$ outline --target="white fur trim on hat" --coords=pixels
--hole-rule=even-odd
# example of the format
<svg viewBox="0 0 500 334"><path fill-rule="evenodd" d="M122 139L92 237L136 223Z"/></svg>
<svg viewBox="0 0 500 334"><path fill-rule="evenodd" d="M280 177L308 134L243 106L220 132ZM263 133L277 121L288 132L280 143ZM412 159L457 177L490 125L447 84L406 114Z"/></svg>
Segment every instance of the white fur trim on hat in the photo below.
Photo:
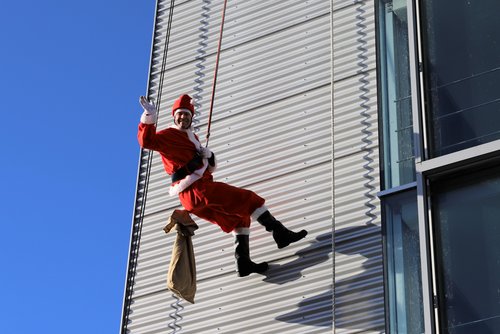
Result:
<svg viewBox="0 0 500 334"><path fill-rule="evenodd" d="M175 110L174 115L174 117L176 113L177 114L179 112L187 112L191 114L192 116L193 114L189 109L185 108L179 108Z"/></svg>

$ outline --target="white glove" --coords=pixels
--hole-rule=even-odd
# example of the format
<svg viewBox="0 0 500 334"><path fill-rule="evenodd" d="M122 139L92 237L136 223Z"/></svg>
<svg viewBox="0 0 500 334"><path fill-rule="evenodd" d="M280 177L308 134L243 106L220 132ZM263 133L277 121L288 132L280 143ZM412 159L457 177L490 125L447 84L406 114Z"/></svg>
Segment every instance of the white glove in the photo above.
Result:
<svg viewBox="0 0 500 334"><path fill-rule="evenodd" d="M198 151L201 157L204 158L208 159L211 158L212 154L213 154L209 148L205 147L201 147Z"/></svg>
<svg viewBox="0 0 500 334"><path fill-rule="evenodd" d="M156 113L157 113L157 111L155 105L151 102L144 96L140 96L140 103L144 110L151 114Z"/></svg>
<svg viewBox="0 0 500 334"><path fill-rule="evenodd" d="M157 119L157 111L155 105L148 100L145 96L141 96L139 101L141 105L144 109L144 111L141 117L141 122L145 124L155 124Z"/></svg>

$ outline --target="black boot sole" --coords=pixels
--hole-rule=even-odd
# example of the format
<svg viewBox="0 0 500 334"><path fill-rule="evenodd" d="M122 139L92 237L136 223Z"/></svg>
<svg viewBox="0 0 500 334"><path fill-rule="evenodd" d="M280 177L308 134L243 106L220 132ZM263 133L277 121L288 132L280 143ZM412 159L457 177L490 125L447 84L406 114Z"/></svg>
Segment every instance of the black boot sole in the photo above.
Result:
<svg viewBox="0 0 500 334"><path fill-rule="evenodd" d="M297 232L293 239L283 240L285 241L276 241L278 249L280 249L284 248L288 246L292 243L294 243L306 237L308 233L306 230L302 230L299 232Z"/></svg>
<svg viewBox="0 0 500 334"><path fill-rule="evenodd" d="M269 266L267 262L261 262L263 263L255 264L254 263L254 268L253 268L249 270L245 270L239 269L237 273L238 277L244 277L248 276L252 273L256 273L260 274L265 272L268 270Z"/></svg>

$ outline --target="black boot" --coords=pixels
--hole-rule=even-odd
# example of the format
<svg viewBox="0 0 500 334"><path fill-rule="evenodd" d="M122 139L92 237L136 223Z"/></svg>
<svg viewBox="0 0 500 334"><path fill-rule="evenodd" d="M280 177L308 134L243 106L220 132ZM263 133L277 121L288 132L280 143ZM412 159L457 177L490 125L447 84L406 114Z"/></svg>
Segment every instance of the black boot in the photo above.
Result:
<svg viewBox="0 0 500 334"><path fill-rule="evenodd" d="M302 230L298 232L294 232L289 230L285 227L277 220L271 215L268 210L261 215L257 219L259 223L265 227L267 231L273 231L273 237L279 249L283 248L287 246L291 243L293 243L302 239L306 236L308 232L306 230Z"/></svg>
<svg viewBox="0 0 500 334"><path fill-rule="evenodd" d="M268 268L268 263L264 262L257 264L251 261L249 253L249 235L235 235L235 254L238 276L242 277L247 276L251 273L261 273L265 272Z"/></svg>

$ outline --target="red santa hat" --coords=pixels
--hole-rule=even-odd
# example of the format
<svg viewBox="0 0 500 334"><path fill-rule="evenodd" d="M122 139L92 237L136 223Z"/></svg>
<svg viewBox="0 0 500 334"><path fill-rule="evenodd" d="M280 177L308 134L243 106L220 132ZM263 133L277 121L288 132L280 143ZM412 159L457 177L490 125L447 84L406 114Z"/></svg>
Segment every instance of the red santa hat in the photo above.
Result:
<svg viewBox="0 0 500 334"><path fill-rule="evenodd" d="M177 109L186 109L190 111L193 116L194 114L194 106L191 101L192 101L192 98L188 95L186 94L182 94L178 99L174 101L174 103L172 107L172 115L173 117Z"/></svg>

